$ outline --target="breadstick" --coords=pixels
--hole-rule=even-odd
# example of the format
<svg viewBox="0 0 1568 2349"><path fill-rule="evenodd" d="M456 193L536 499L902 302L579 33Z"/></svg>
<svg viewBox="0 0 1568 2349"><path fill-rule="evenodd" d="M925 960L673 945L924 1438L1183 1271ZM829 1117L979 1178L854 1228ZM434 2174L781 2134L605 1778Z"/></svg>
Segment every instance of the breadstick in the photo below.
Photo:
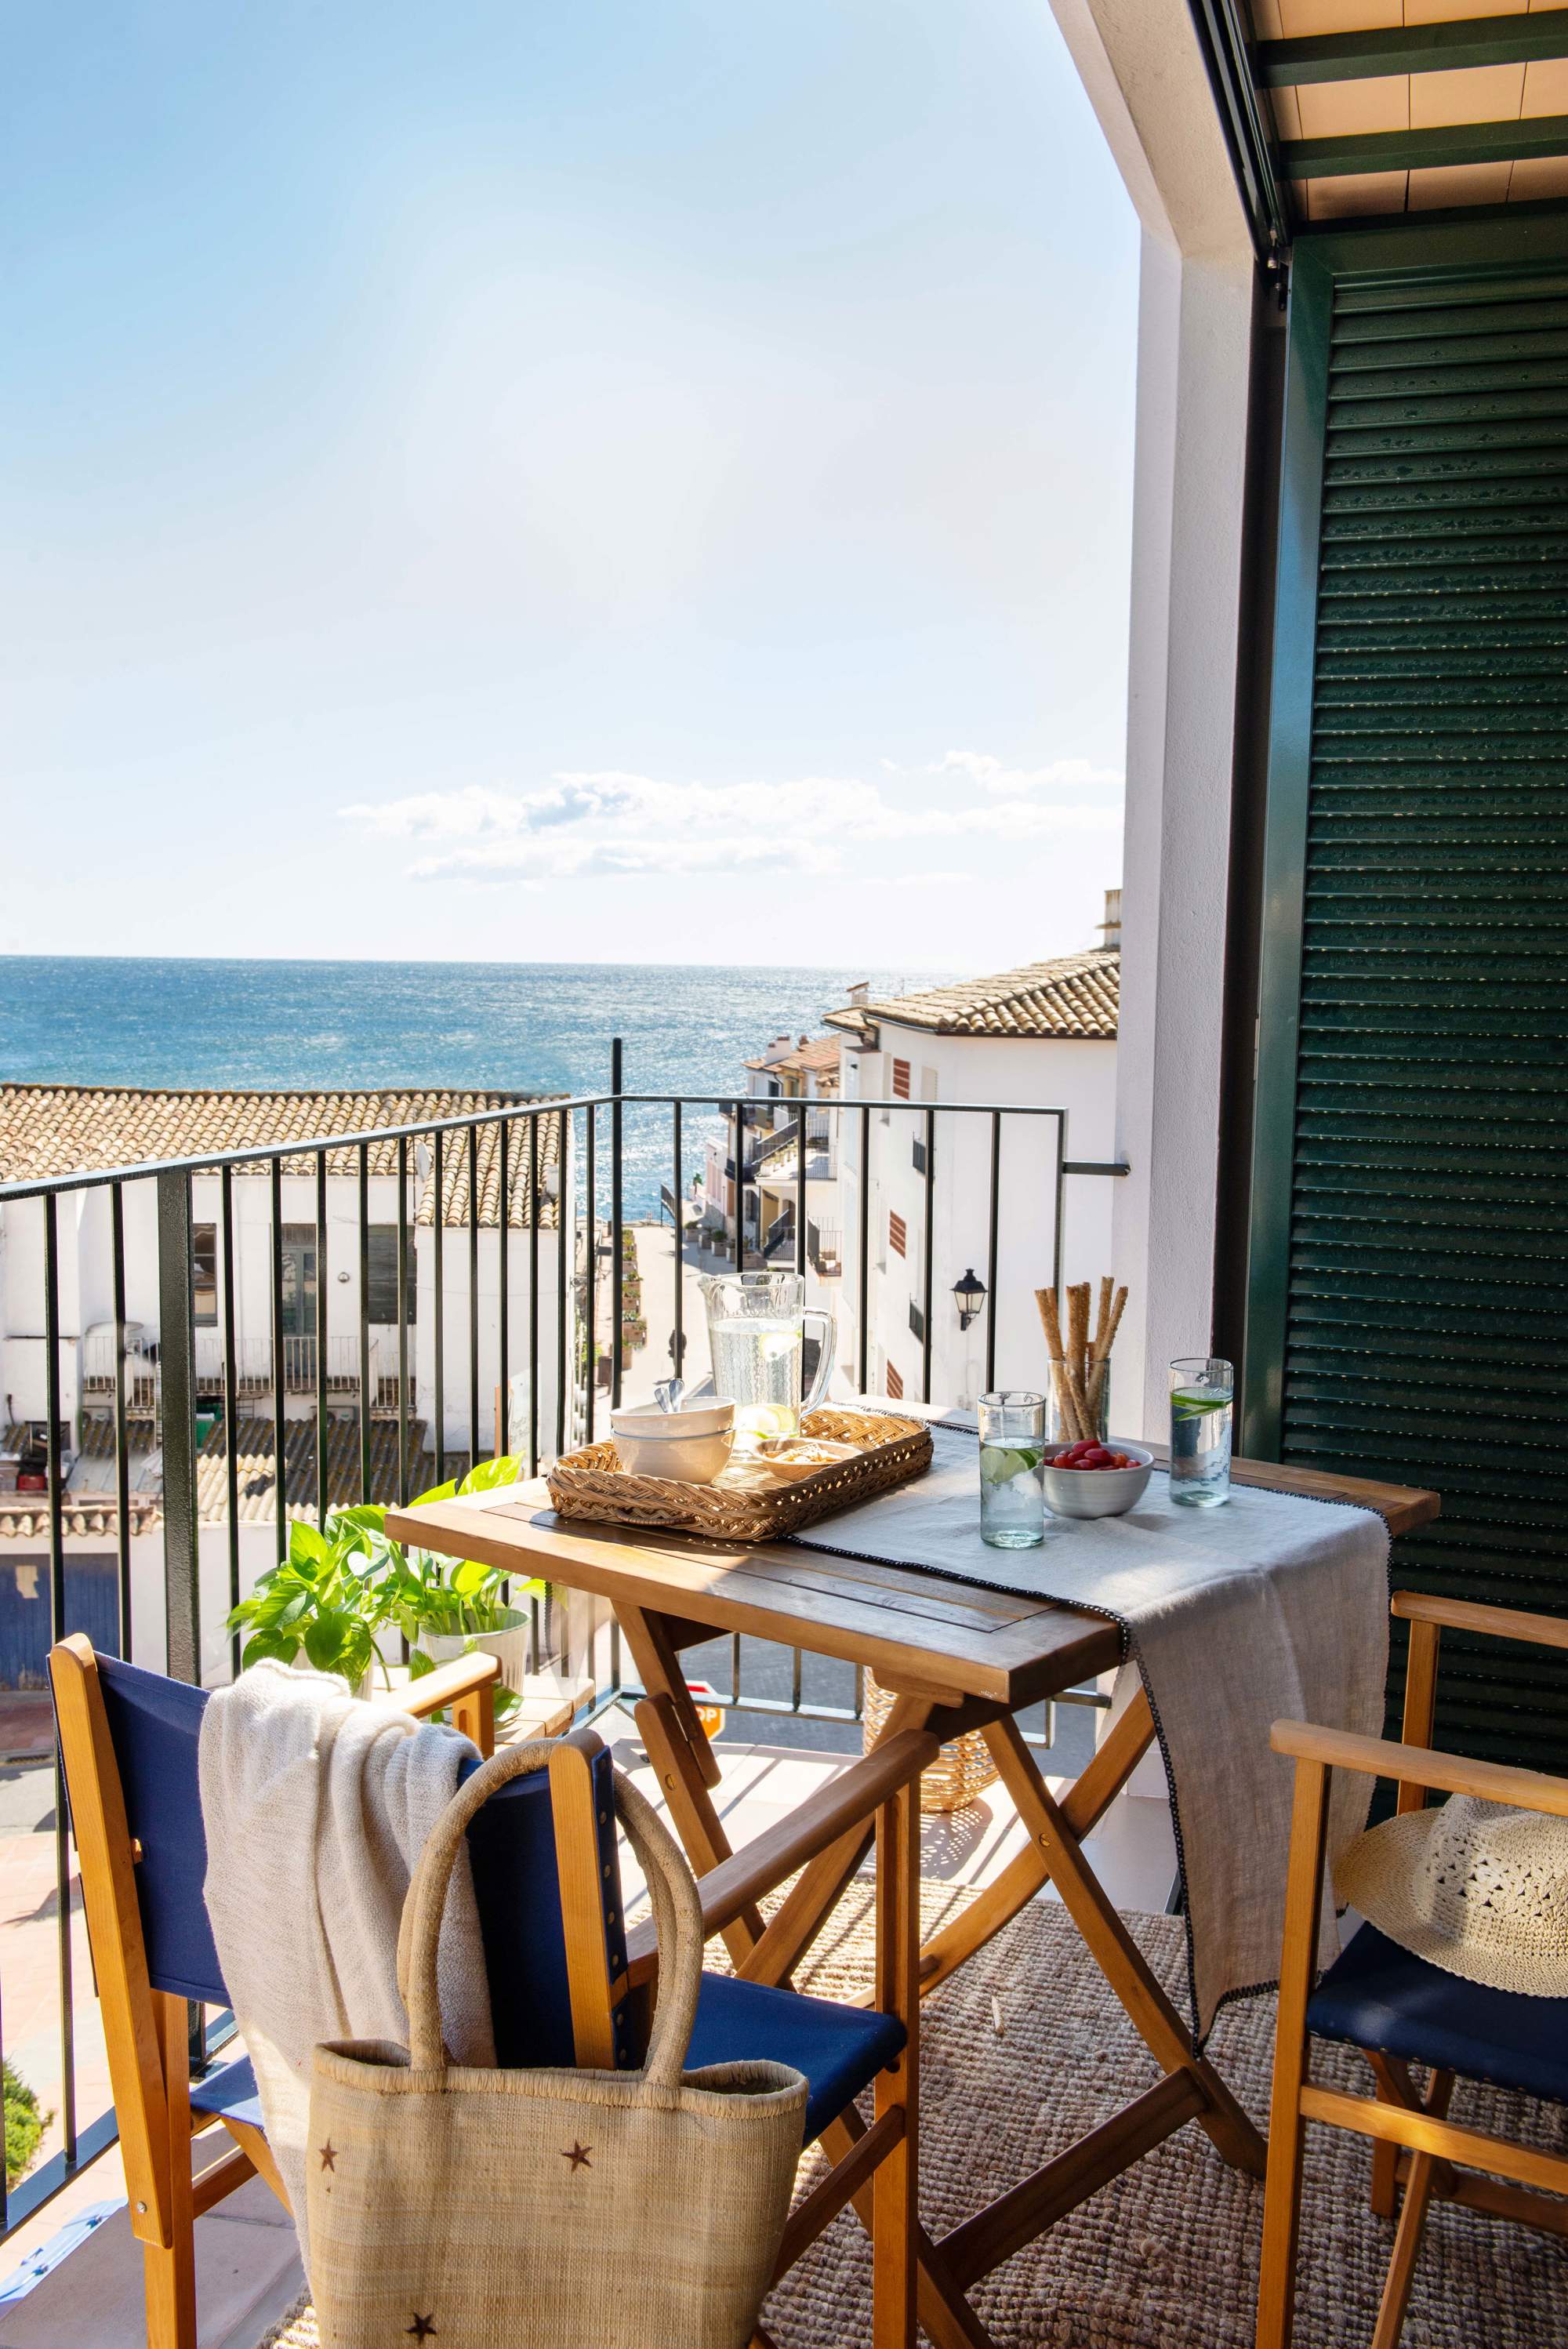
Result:
<svg viewBox="0 0 1568 2349"><path fill-rule="evenodd" d="M1085 1367L1088 1330L1089 1283L1071 1285L1067 1291L1068 1309L1068 1331L1067 1348L1067 1376L1085 1437L1093 1437L1096 1423L1091 1416L1085 1384Z"/></svg>
<svg viewBox="0 0 1568 2349"><path fill-rule="evenodd" d="M1106 1348L1114 1283L1109 1276L1102 1276L1099 1282L1096 1332L1092 1349L1091 1361L1098 1361Z"/></svg>
<svg viewBox="0 0 1568 2349"><path fill-rule="evenodd" d="M1089 1407L1097 1421L1101 1399L1108 1376L1110 1353L1128 1297L1127 1286L1123 1285L1117 1291L1102 1346L1097 1345Z"/></svg>
<svg viewBox="0 0 1568 2349"><path fill-rule="evenodd" d="M1037 1303L1047 1342L1060 1419L1070 1441L1079 1440L1083 1432L1082 1423L1078 1420L1067 1373L1057 1293L1053 1288L1036 1290Z"/></svg>

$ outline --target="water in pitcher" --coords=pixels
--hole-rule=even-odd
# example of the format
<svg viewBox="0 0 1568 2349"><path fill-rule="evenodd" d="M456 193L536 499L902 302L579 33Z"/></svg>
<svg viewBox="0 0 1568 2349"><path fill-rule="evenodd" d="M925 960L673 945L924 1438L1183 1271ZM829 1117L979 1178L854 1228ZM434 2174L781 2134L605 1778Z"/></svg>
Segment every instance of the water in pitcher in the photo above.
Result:
<svg viewBox="0 0 1568 2349"><path fill-rule="evenodd" d="M756 1315L710 1318L709 1337L715 1392L734 1400L736 1431L755 1435L792 1434L799 1433L801 1401L803 1332L800 1316L771 1318Z"/></svg>

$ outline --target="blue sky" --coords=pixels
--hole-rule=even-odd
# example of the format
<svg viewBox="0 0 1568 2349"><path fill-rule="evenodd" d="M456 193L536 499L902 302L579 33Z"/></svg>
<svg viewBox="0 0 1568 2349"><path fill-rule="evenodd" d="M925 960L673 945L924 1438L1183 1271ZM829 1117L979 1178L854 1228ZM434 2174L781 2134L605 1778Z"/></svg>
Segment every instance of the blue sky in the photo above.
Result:
<svg viewBox="0 0 1568 2349"><path fill-rule="evenodd" d="M1044 0L585 0L576 7L428 0L123 0L82 10L24 0L8 12L0 169L7 323L0 369L0 682L7 845L3 950L884 964L993 968L1086 942L1119 866L1137 253L1133 217Z"/></svg>

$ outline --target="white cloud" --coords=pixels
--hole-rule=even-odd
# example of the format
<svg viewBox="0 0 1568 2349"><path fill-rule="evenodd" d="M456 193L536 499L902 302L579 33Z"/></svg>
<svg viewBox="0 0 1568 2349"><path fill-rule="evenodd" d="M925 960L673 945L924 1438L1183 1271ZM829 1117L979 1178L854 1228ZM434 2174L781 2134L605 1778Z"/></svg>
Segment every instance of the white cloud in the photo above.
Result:
<svg viewBox="0 0 1568 2349"><path fill-rule="evenodd" d="M1082 758L1058 760L1037 769L1011 768L992 755L970 750L949 750L935 771L945 773L961 773L991 792L1011 798L1044 792L1120 791L1124 781L1119 770L1099 767Z"/></svg>
<svg viewBox="0 0 1568 2349"><path fill-rule="evenodd" d="M934 799L930 782L893 799L882 787L855 778L800 777L779 781L674 782L623 771L563 771L537 791L519 792L474 785L346 807L343 817L373 836L403 841L426 851L407 868L414 878L543 883L650 874L708 874L768 868L823 875L856 869L856 847L966 839L1019 843L1116 831L1120 823L1119 802L1103 788L1119 779L1078 759L1036 770L1009 769L987 754L957 750L918 773L935 778L963 777L988 796L953 792L951 779ZM924 874L890 872L883 866L877 879L923 881Z"/></svg>

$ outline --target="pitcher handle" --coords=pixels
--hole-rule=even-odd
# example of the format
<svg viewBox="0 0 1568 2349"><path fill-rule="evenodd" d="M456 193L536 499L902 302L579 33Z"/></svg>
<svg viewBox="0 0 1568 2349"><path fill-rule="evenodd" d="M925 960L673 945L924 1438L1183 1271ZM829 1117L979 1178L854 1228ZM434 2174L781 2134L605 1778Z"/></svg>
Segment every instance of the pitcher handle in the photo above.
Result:
<svg viewBox="0 0 1568 2349"><path fill-rule="evenodd" d="M817 1370L810 1393L803 1398L801 1408L803 1413L813 1411L824 1402L836 1363L836 1316L830 1309L806 1309L802 1315L803 1335L806 1325L815 1321L823 1324Z"/></svg>

